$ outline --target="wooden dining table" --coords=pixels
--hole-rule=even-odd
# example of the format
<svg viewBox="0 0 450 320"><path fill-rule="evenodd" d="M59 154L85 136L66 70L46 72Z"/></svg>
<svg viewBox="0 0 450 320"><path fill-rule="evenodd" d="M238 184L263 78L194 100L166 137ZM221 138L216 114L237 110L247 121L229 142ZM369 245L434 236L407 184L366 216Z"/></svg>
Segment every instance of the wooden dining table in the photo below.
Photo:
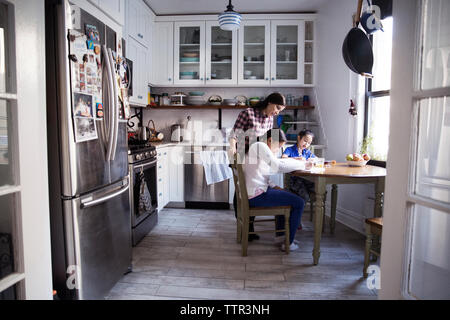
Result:
<svg viewBox="0 0 450 320"><path fill-rule="evenodd" d="M350 166L346 163L335 163L337 164L327 166L321 171L303 171L301 170L288 173L286 179L290 176L299 176L314 183L315 193L315 199L313 204L314 212L314 238L313 259L314 265L318 265L320 254L320 242L322 233L325 208L325 202L326 186L332 184L331 197L330 231L334 233L337 201L337 184L375 184L375 196L374 217L381 217L382 215L386 170L385 168L375 166L367 165L360 167L354 167Z"/></svg>

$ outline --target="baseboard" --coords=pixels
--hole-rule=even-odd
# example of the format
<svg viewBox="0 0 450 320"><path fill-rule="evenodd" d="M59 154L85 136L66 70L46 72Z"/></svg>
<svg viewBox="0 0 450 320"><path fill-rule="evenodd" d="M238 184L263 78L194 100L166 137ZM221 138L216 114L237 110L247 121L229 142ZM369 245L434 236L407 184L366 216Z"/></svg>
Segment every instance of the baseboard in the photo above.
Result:
<svg viewBox="0 0 450 320"><path fill-rule="evenodd" d="M349 210L341 207L337 207L336 212L336 221L346 226L355 231L364 235L365 233L365 229L364 224L366 217L360 213ZM328 205L326 205L326 216L330 218L331 207Z"/></svg>

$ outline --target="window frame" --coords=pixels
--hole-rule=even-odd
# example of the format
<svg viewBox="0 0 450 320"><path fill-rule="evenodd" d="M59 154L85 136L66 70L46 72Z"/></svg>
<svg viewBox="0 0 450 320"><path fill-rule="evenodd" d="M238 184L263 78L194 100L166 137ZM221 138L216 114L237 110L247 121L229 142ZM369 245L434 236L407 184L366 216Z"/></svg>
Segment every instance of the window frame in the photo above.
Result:
<svg viewBox="0 0 450 320"><path fill-rule="evenodd" d="M369 131L369 124L370 98L378 98L383 97L390 96L390 90L384 90L372 91L372 78L366 78L365 81L364 109L364 121L363 138L368 137ZM386 161L381 160L377 160L371 159L368 163L369 165L373 165L381 167L386 168ZM370 43L373 49L373 33L369 37Z"/></svg>

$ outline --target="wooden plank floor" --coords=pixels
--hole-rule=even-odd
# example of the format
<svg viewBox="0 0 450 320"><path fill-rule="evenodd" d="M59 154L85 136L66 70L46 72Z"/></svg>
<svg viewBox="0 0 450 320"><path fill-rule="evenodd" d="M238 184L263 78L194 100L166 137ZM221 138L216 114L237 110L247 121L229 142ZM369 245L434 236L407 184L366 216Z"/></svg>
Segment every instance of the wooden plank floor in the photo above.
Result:
<svg viewBox="0 0 450 320"><path fill-rule="evenodd" d="M233 210L164 209L160 212L158 225L133 249L133 272L123 277L110 292L106 299L230 299L234 300L247 299L281 300L330 299L377 299L376 292L367 288L366 281L362 276L365 237L337 222L335 235L330 235L328 225L322 237L319 266L312 265L313 231L312 224L309 220L309 212L304 212L303 223L303 230L297 232L296 239L300 240L299 249L286 256L274 242L272 234L260 234L261 239L249 243L248 257L241 257L241 246L236 243L236 223Z"/></svg>

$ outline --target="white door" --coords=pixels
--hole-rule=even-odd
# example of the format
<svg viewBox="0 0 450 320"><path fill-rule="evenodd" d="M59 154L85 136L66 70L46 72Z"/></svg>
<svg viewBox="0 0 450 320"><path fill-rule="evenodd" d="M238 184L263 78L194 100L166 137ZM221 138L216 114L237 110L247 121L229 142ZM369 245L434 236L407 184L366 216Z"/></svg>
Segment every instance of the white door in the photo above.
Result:
<svg viewBox="0 0 450 320"><path fill-rule="evenodd" d="M198 22L175 22L175 36L174 59L174 83L178 85L203 85L205 81L205 23L203 20Z"/></svg>
<svg viewBox="0 0 450 320"><path fill-rule="evenodd" d="M0 255L1 259L0 270L0 299L52 299L52 292L50 230L47 163L46 102L44 1L9 0L0 2Z"/></svg>
<svg viewBox="0 0 450 320"><path fill-rule="evenodd" d="M151 83L154 85L173 85L174 56L174 34L173 30L174 22L156 22L154 25L152 50L152 76Z"/></svg>
<svg viewBox="0 0 450 320"><path fill-rule="evenodd" d="M237 52L237 31L228 31L220 29L219 23L215 21L206 21L206 84L211 85L230 85L237 84L237 63L238 59Z"/></svg>
<svg viewBox="0 0 450 320"><path fill-rule="evenodd" d="M305 22L297 20L271 20L271 86L298 85L304 84L304 67L305 31Z"/></svg>
<svg viewBox="0 0 450 320"><path fill-rule="evenodd" d="M381 286L379 294L380 299L450 299L450 106L450 21L447 16L450 11L450 2L446 0L421 1L397 0L393 2L393 51L389 150L388 154L381 256Z"/></svg>
<svg viewBox="0 0 450 320"><path fill-rule="evenodd" d="M238 83L242 85L270 86L270 20L243 20L239 32L239 47L238 76Z"/></svg>

